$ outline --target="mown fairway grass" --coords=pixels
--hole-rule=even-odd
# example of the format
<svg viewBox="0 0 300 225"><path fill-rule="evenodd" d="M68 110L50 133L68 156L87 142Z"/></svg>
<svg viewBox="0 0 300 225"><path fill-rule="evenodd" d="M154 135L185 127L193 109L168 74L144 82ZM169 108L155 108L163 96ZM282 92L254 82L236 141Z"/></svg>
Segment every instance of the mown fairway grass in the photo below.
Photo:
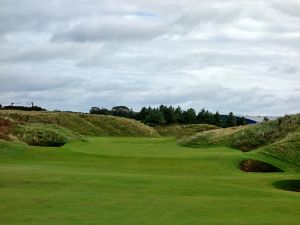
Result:
<svg viewBox="0 0 300 225"><path fill-rule="evenodd" d="M179 146L174 139L168 138L89 138L88 142L74 142L59 148L37 147L32 147L4 142L0 142L0 224L29 225L136 225L207 225L211 224L220 225L246 224L253 225L265 225L270 224L295 225L300 224L300 193L286 191L277 189L272 186L274 181L299 178L300 168L255 152L244 153L225 147L213 147L191 148ZM241 160L246 158L261 159L286 171L282 173L246 173L239 170L238 165Z"/></svg>

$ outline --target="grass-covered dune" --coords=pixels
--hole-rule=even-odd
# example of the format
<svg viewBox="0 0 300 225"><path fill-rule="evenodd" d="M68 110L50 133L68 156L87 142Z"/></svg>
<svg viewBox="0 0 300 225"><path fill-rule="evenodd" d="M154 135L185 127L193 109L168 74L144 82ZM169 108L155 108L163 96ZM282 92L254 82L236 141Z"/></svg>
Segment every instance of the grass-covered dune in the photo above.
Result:
<svg viewBox="0 0 300 225"><path fill-rule="evenodd" d="M58 148L31 146L0 141L0 209L0 224L11 225L59 225L63 224L70 225L178 225L298 225L300 219L299 208L300 196L298 192L282 190L286 185L276 185L279 180L299 180L299 167L281 161L271 157L253 152L243 152L222 146L214 146L196 149L178 145L174 138L141 138L113 137L93 137L87 142L72 142ZM240 171L239 164L242 160L251 158L259 160L272 164L285 172L269 173L252 173Z"/></svg>
<svg viewBox="0 0 300 225"><path fill-rule="evenodd" d="M159 136L156 130L138 121L119 117L98 115L93 115L77 113L57 112L39 112L4 110L0 110L0 129L2 129L2 139L10 140L19 140L31 145L52 146L60 146L68 142L76 140L83 140L85 136L122 136L145 137L155 137Z"/></svg>
<svg viewBox="0 0 300 225"><path fill-rule="evenodd" d="M79 113L57 112L41 112L27 111L5 110L0 110L0 139L9 140L18 140L31 145L50 146L60 146L70 141L85 140L85 136L108 136L131 137L155 137L162 136L183 137L192 135L200 132L217 128L216 126L204 124L180 125L162 126L150 127L136 120L119 117L102 115L95 115Z"/></svg>
<svg viewBox="0 0 300 225"><path fill-rule="evenodd" d="M167 137L170 136L180 138L190 136L200 132L216 129L220 128L214 125L204 124L197 124L181 125L175 124L177 125L159 126L155 127L155 128L160 135L163 136Z"/></svg>
<svg viewBox="0 0 300 225"><path fill-rule="evenodd" d="M181 145L191 146L216 145L223 145L239 149L245 151L255 150L260 152L288 162L300 165L300 114L297 115L285 116L276 120L265 122L260 124L241 127L236 127L203 132L180 140Z"/></svg>

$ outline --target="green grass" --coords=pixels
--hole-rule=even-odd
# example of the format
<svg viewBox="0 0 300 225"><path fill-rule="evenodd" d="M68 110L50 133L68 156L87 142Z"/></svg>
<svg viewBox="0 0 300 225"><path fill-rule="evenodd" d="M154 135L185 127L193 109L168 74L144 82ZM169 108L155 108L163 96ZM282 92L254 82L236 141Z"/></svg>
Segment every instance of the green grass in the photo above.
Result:
<svg viewBox="0 0 300 225"><path fill-rule="evenodd" d="M215 146L196 148L190 148L178 145L174 138L97 138L93 137L86 142L73 142L58 148L30 146L5 142L0 142L0 203L0 224L11 225L35 225L39 224L48 225L96 225L100 224L115 225L220 225L231 225L235 224L244 225L298 225L300 220L300 197L299 193L281 190L274 187L273 183L281 180L292 180L299 179L300 168L256 151L244 153L227 147ZM284 173L246 173L239 170L238 166L240 161L249 158L258 159L272 164L284 170Z"/></svg>

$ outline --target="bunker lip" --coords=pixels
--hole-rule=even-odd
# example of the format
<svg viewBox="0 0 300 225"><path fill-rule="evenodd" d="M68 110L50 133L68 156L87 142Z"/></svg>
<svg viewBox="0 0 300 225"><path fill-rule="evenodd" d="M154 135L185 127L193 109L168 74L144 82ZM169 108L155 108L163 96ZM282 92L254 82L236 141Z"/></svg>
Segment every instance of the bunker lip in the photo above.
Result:
<svg viewBox="0 0 300 225"><path fill-rule="evenodd" d="M245 159L240 162L239 167L242 171L247 172L260 172L264 173L269 172L282 172L284 171L272 165L262 161L251 159Z"/></svg>
<svg viewBox="0 0 300 225"><path fill-rule="evenodd" d="M277 181L273 183L274 187L278 188L279 189L285 190L287 191L300 192L300 179L293 179L291 180L285 180Z"/></svg>

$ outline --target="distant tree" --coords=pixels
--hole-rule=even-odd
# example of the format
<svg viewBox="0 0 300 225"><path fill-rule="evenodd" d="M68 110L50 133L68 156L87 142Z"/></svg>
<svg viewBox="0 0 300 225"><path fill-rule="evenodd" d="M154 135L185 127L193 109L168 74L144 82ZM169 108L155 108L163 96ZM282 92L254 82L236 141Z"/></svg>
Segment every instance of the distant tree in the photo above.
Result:
<svg viewBox="0 0 300 225"><path fill-rule="evenodd" d="M0 103L0 109L2 109L2 105Z"/></svg>
<svg viewBox="0 0 300 225"><path fill-rule="evenodd" d="M189 124L197 122L196 121L196 113L194 109L192 108L190 108L185 111L183 111L182 115L183 121L181 121L185 124Z"/></svg>
<svg viewBox="0 0 300 225"><path fill-rule="evenodd" d="M111 113L108 109L101 107L103 108L100 108L99 114L104 115L110 115Z"/></svg>
<svg viewBox="0 0 300 225"><path fill-rule="evenodd" d="M227 118L226 126L229 127L236 126L236 119L232 112L230 112Z"/></svg>
<svg viewBox="0 0 300 225"><path fill-rule="evenodd" d="M149 113L149 111L146 107L142 107L142 110L141 108L140 112L137 113L135 117L137 120L144 121L146 117Z"/></svg>
<svg viewBox="0 0 300 225"><path fill-rule="evenodd" d="M109 115L110 113L110 111L108 109L104 108L95 107L91 107L90 112L90 114L96 114L105 115Z"/></svg>
<svg viewBox="0 0 300 225"><path fill-rule="evenodd" d="M162 105L159 107L159 111L163 114L164 119L166 122L166 124L171 124L175 122L176 122L175 111L175 109L171 106L167 107L167 106Z"/></svg>
<svg viewBox="0 0 300 225"><path fill-rule="evenodd" d="M265 122L269 121L269 118L266 116L264 116L263 121Z"/></svg>
<svg viewBox="0 0 300 225"><path fill-rule="evenodd" d="M91 114L99 114L100 108L96 107L91 107L90 111L88 112Z"/></svg>
<svg viewBox="0 0 300 225"><path fill-rule="evenodd" d="M111 109L112 115L117 116L125 117L129 117L130 113L130 109L128 107L124 106L115 106Z"/></svg>
<svg viewBox="0 0 300 225"><path fill-rule="evenodd" d="M139 112L135 112L131 109L126 106L115 106L110 110L103 108L95 107L91 107L90 112L92 114L112 115L136 119L142 122L153 125L170 124L174 123L185 124L199 123L204 124L211 124L216 125L222 127L227 127L246 124L246 119L242 117L243 118L238 118L234 116L232 112L227 115L220 115L219 112L213 113L203 108L197 115L193 107L186 110L182 110L178 105L176 109L172 106L168 106L162 105L157 108L146 107L142 107ZM5 106L5 109L15 108L20 106ZM25 110L36 110L30 107L30 109Z"/></svg>
<svg viewBox="0 0 300 225"><path fill-rule="evenodd" d="M182 114L182 110L179 106L175 109L174 114L175 118L175 122L182 123L183 119Z"/></svg>
<svg viewBox="0 0 300 225"><path fill-rule="evenodd" d="M205 108L200 109L202 110L197 114L196 120L197 118L197 123L205 123L206 121L206 112Z"/></svg>
<svg viewBox="0 0 300 225"><path fill-rule="evenodd" d="M150 111L149 109L149 113L146 116L144 122L150 125L160 125L165 123L165 121L162 113L157 109L151 109Z"/></svg>
<svg viewBox="0 0 300 225"><path fill-rule="evenodd" d="M129 111L128 118L135 119L136 117L136 115L137 113L133 111L132 107Z"/></svg>
<svg viewBox="0 0 300 225"><path fill-rule="evenodd" d="M242 126L247 124L246 120L244 116L240 117L237 119L237 125Z"/></svg>
<svg viewBox="0 0 300 225"><path fill-rule="evenodd" d="M11 105L2 107L3 110L16 110L31 111L45 111L47 110L38 106L29 107L25 106L15 106L13 102Z"/></svg>
<svg viewBox="0 0 300 225"><path fill-rule="evenodd" d="M215 125L221 127L222 126L222 122L219 112L217 111L214 115Z"/></svg>
<svg viewBox="0 0 300 225"><path fill-rule="evenodd" d="M215 125L216 123L215 119L214 114L208 111L207 111L206 115L207 119L206 117L206 123L209 124Z"/></svg>

